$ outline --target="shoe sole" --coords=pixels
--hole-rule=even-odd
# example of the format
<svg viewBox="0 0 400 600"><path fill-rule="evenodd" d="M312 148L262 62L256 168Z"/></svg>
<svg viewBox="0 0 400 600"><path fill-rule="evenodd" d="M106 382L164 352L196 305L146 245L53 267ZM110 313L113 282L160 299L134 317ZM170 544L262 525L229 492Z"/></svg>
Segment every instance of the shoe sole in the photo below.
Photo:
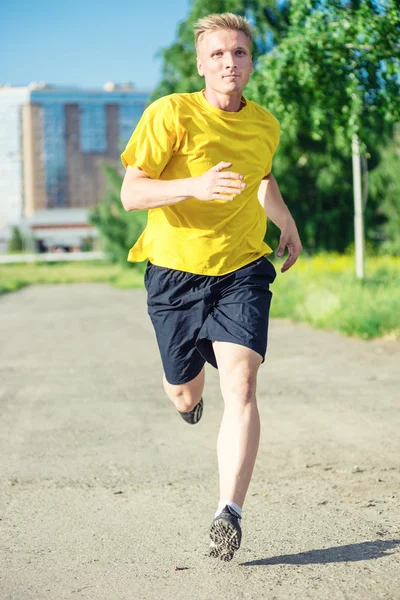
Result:
<svg viewBox="0 0 400 600"><path fill-rule="evenodd" d="M231 561L235 551L239 550L240 544L238 531L232 524L225 520L221 519L213 522L210 531L210 537L214 545L210 550L210 556L221 560L227 562Z"/></svg>

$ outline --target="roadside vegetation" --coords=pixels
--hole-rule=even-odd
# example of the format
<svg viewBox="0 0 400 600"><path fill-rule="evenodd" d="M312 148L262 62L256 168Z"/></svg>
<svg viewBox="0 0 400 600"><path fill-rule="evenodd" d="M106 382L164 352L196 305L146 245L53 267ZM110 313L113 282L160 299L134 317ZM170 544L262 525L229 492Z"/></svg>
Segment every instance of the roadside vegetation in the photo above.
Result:
<svg viewBox="0 0 400 600"><path fill-rule="evenodd" d="M366 339L383 336L388 336L400 339L400 257L395 258L387 256L367 258L367 275L364 281L358 280L354 274L354 256L324 253L311 258L302 256L288 273L278 276L273 286L274 297L272 305L271 316L307 322L318 328L327 328L337 330L344 334L356 336Z"/></svg>
<svg viewBox="0 0 400 600"><path fill-rule="evenodd" d="M63 284L105 282L122 287L143 287L143 276L140 271L134 268L124 268L118 264L99 261L75 262L64 262L44 263L40 262L32 263L4 264L0 265L0 294L16 291L28 285L37 284Z"/></svg>
<svg viewBox="0 0 400 600"><path fill-rule="evenodd" d="M296 321L308 322L315 327L333 329L345 334L368 339L384 336L400 339L400 257L368 257L367 262L367 278L362 282L357 280L354 274L354 258L349 255L322 253L310 258L303 255L289 272L281 274L279 270L281 262L275 264L278 275L272 289L274 295L272 305L271 316L277 318L286 318ZM27 285L36 284L45 284L95 282L105 282L117 287L127 289L143 287L143 263L137 268L98 261L89 262L16 264L0 266L0 293L15 291Z"/></svg>

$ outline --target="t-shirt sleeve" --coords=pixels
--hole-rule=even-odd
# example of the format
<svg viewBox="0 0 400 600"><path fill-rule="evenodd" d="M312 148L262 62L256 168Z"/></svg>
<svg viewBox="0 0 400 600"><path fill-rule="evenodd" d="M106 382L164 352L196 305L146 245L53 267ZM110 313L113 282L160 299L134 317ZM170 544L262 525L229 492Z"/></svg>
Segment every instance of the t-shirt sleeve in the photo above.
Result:
<svg viewBox="0 0 400 600"><path fill-rule="evenodd" d="M177 133L174 126L171 109L165 99L160 99L149 106L144 112L125 149L121 155L121 159L124 166L137 167L141 169L150 177L156 179L160 176L173 154L177 139Z"/></svg>
<svg viewBox="0 0 400 600"><path fill-rule="evenodd" d="M271 116L273 120L271 125L270 138L270 152L269 159L266 165L264 177L267 177L271 173L273 157L279 145L280 137L280 126L279 122L276 118Z"/></svg>

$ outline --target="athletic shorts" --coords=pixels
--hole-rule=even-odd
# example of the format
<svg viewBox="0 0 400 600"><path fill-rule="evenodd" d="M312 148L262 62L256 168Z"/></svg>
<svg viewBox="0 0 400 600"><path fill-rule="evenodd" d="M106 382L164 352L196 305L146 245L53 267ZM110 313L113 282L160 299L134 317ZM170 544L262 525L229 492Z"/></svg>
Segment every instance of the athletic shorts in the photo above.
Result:
<svg viewBox="0 0 400 600"><path fill-rule="evenodd" d="M187 383L198 375L207 361L217 369L216 358L213 349L212 341L231 342L251 349L258 353L264 362L267 345L269 309L272 295L269 288L276 276L276 272L270 261L264 256L257 260L231 273L220 276L204 276L157 266L149 262L146 269L144 281L148 296L148 310L155 332L167 381L175 385Z"/></svg>

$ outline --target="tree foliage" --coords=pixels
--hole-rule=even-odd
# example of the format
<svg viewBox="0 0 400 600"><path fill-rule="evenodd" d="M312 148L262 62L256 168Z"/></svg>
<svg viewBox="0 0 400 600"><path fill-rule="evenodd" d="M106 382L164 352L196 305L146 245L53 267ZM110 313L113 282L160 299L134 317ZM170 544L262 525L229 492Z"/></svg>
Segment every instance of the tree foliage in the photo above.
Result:
<svg viewBox="0 0 400 600"><path fill-rule="evenodd" d="M349 143L354 133L358 134L361 140L367 147L372 146L383 132L388 132L388 126L400 118L400 97L399 93L400 73L400 14L396 0L381 2L362 0L347 2L340 0L306 0L293 4L290 13L290 26L281 42L260 60L249 87L252 97L261 104L270 106L281 121L284 134L296 139L300 130L315 140L327 139L340 151L350 154Z"/></svg>
<svg viewBox="0 0 400 600"><path fill-rule="evenodd" d="M106 187L104 199L97 205L90 210L89 220L98 230L103 241L105 251L113 262L117 262L124 266L128 266L127 259L128 249L136 242L144 229L147 221L147 211L138 211L126 212L122 205L120 198L120 193L122 182L122 177L116 168L108 165L105 166L106 178Z"/></svg>
<svg viewBox="0 0 400 600"><path fill-rule="evenodd" d="M377 219L381 222L373 233L378 239L382 239L381 250L391 254L400 255L400 181L398 175L400 168L400 125L395 130L392 143L382 148L382 159L376 168L372 172L370 178L370 193L372 197L377 199L375 204L377 207Z"/></svg>
<svg viewBox="0 0 400 600"><path fill-rule="evenodd" d="M345 2L338 0L322 1L308 0L293 4L290 14L290 26L285 36L271 52L260 58L257 69L248 88L249 96L273 112L281 122L281 145L274 162L274 171L301 231L304 244L309 248L344 250L353 238L352 168L350 160L352 135L357 133L368 156L370 170L379 163L378 146L391 135L392 125L400 116L398 86L400 79L399 56L399 12L393 0L378 4L368 0ZM366 217L368 229L375 230L378 198L376 194L368 203Z"/></svg>

